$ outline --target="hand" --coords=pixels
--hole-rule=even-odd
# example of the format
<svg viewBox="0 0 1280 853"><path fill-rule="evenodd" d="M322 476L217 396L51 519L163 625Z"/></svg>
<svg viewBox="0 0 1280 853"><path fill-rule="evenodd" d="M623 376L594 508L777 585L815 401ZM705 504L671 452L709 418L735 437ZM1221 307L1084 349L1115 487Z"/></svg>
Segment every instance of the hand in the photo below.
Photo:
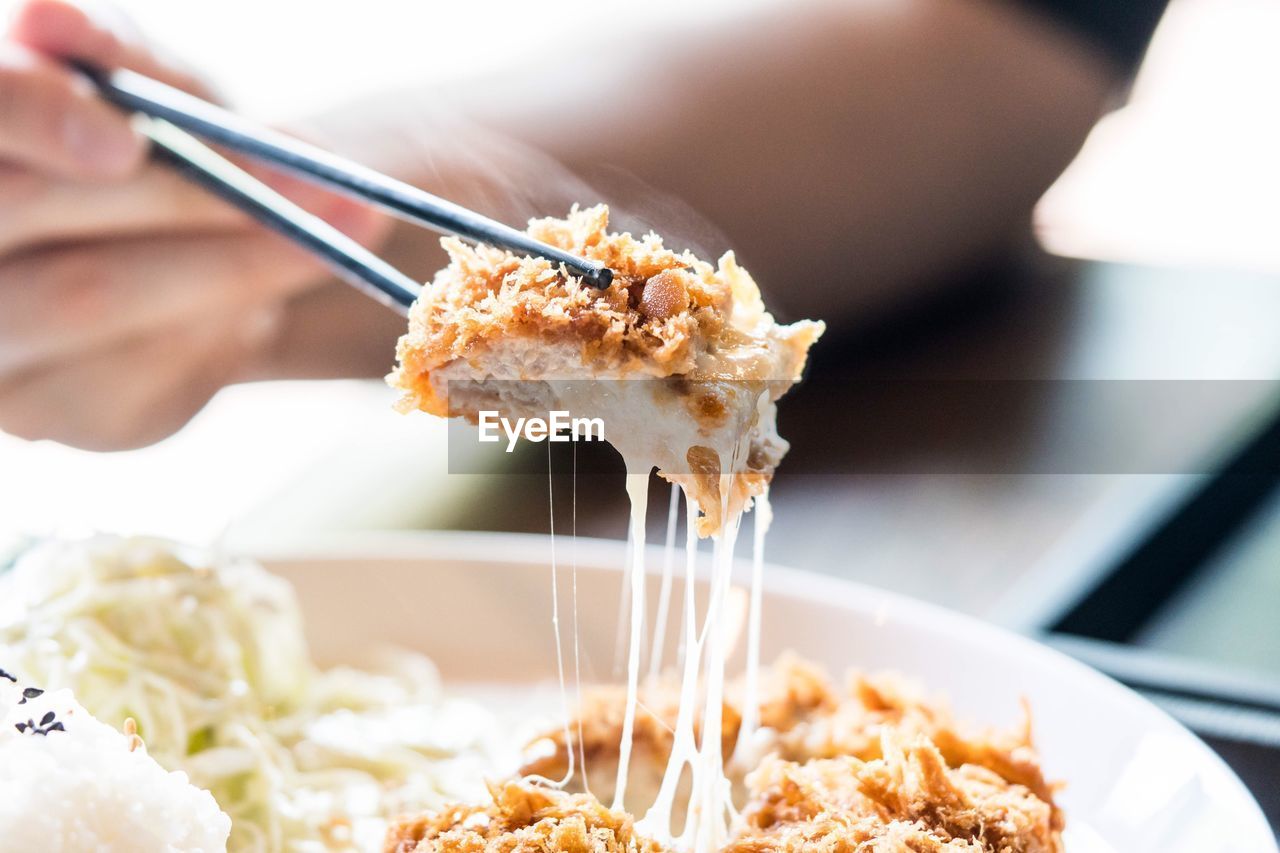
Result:
<svg viewBox="0 0 1280 853"><path fill-rule="evenodd" d="M64 63L71 58L103 68L127 67L208 98L199 82L63 1L27 0L0 44L0 430L31 439L47 438L91 449L122 449L154 442L182 426L221 386L248 375L270 347L287 301L330 280L317 262L216 199L148 160L146 143L124 115L95 96L91 86ZM383 216L301 182L258 173L279 190L364 243L375 241L387 229Z"/></svg>

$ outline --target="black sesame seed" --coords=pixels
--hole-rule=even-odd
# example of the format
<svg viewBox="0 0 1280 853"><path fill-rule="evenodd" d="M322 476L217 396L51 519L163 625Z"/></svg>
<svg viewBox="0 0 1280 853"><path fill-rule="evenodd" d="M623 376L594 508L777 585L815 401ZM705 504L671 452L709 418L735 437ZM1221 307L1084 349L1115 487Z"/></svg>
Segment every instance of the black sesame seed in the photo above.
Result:
<svg viewBox="0 0 1280 853"><path fill-rule="evenodd" d="M41 726L46 726L53 722L55 718L55 714L53 711L49 711L41 718L40 723Z"/></svg>
<svg viewBox="0 0 1280 853"><path fill-rule="evenodd" d="M65 728L62 722L56 722L47 728L46 732L53 731L61 731L65 732Z"/></svg>
<svg viewBox="0 0 1280 853"><path fill-rule="evenodd" d="M29 724L20 722L15 725L15 727L19 733L24 733Z"/></svg>
<svg viewBox="0 0 1280 853"><path fill-rule="evenodd" d="M15 676L0 668L0 678L6 679L12 682L16 683L17 680Z"/></svg>

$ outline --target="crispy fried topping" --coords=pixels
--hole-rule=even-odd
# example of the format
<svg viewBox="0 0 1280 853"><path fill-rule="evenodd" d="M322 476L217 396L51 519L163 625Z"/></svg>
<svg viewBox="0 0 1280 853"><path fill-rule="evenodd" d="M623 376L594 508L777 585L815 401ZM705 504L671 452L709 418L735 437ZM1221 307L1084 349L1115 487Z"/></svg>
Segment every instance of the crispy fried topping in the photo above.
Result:
<svg viewBox="0 0 1280 853"><path fill-rule="evenodd" d="M652 276L645 282L639 304L640 313L651 320L665 321L688 310L690 303L689 290L691 285L692 274L683 269L669 269Z"/></svg>
<svg viewBox="0 0 1280 853"><path fill-rule="evenodd" d="M450 237L442 240L451 261L428 286L411 313L409 333L401 339L397 353L401 363L389 380L406 393L401 406L448 416L446 402L431 381L432 372L457 360L466 360L489 375L505 379L538 378L516 363L493 364L485 357L488 347L507 344L514 338L573 346L578 352L577 364L557 364L559 378L632 373L658 377L690 373L694 368L697 349L726 329L733 298L731 277L689 253L670 252L654 233L640 239L609 232L606 206L573 211L566 220L546 219L531 221L528 231L535 238L607 265L615 272L614 283L605 290L592 289L543 258L521 258L493 247L468 245Z"/></svg>
<svg viewBox="0 0 1280 853"><path fill-rule="evenodd" d="M991 853L1058 853L1063 820L1031 739L1030 722L1010 732L960 726L942 701L927 699L901 677L853 674L842 691L822 669L793 656L785 656L761 674L761 726L772 735L772 756L745 780L751 791L745 813L750 828L729 848L736 853L776 851L921 851ZM678 695L675 686L667 683L642 691L632 762L633 772L659 780L671 750ZM616 760L625 696L611 687L590 693L580 714L587 761L595 788L607 783ZM567 768L567 747L560 729L537 742L554 748L531 761L524 771L559 777ZM740 690L732 689L723 714L724 751L727 756L736 740L741 719Z"/></svg>
<svg viewBox="0 0 1280 853"><path fill-rule="evenodd" d="M777 731L788 731L817 712L833 712L840 701L824 671L793 655L786 655L761 675L761 725ZM626 700L625 688L610 686L586 691L581 708L569 726L575 752L578 748L576 736L581 722L582 743L588 768L606 767L617 758ZM671 681L641 687L633 738L633 764L651 764L659 776L671 753L679 705L679 685ZM561 779L568 769L568 750L562 726L540 736L530 746L522 774ZM721 723L723 755L730 756L741 725L740 701L731 698L724 703ZM695 735L700 735L701 718L695 720ZM592 776L612 778L612 774L596 772Z"/></svg>
<svg viewBox="0 0 1280 853"><path fill-rule="evenodd" d="M399 821L390 828L384 843L384 853L663 853L663 846L636 833L632 816L605 808L596 798L586 794L573 795L520 782L490 787L492 803L482 806L456 806L442 812Z"/></svg>
<svg viewBox="0 0 1280 853"><path fill-rule="evenodd" d="M802 764L769 757L747 780L751 795L743 816L746 827L724 853L807 853L811 851L870 851L885 853L1062 853L1062 842L1052 806L1021 785L1012 784L988 768L972 765L949 766L939 749L924 735L910 736L887 730L882 737L882 758L866 762L853 757L811 760Z"/></svg>

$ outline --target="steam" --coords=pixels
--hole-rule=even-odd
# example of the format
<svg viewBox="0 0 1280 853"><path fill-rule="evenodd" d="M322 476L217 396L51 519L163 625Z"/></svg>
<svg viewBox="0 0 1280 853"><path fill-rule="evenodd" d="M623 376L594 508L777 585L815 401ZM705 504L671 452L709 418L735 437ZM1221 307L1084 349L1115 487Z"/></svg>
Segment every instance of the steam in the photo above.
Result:
<svg viewBox="0 0 1280 853"><path fill-rule="evenodd" d="M374 168L410 182L454 202L520 229L532 218L563 217L575 203L584 207L603 202L609 205L611 230L660 234L669 248L689 251L712 261L731 247L722 231L678 197L652 186L620 167L604 164L591 167L589 174L580 174L540 149L483 127L447 106L425 107L421 91L387 95L354 108L349 105L315 121L326 143L340 152L346 149Z"/></svg>

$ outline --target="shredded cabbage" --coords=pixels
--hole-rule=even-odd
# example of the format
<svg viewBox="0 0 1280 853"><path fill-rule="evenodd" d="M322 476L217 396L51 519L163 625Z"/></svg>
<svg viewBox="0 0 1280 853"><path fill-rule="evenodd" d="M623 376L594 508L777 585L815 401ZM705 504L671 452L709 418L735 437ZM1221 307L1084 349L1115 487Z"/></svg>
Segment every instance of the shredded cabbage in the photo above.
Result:
<svg viewBox="0 0 1280 853"><path fill-rule="evenodd" d="M43 543L23 554L0 578L0 663L26 680L54 689L69 686L92 715L116 725L132 716L152 756L166 769L186 771L196 785L208 789L233 821L230 851L350 851L379 849L387 816L483 796L482 779L500 763L494 718L473 702L441 695L437 671L426 658L404 652L386 652L371 670L317 668L308 655L299 608L289 585L247 560L221 560L159 540L98 537L87 541Z"/></svg>

